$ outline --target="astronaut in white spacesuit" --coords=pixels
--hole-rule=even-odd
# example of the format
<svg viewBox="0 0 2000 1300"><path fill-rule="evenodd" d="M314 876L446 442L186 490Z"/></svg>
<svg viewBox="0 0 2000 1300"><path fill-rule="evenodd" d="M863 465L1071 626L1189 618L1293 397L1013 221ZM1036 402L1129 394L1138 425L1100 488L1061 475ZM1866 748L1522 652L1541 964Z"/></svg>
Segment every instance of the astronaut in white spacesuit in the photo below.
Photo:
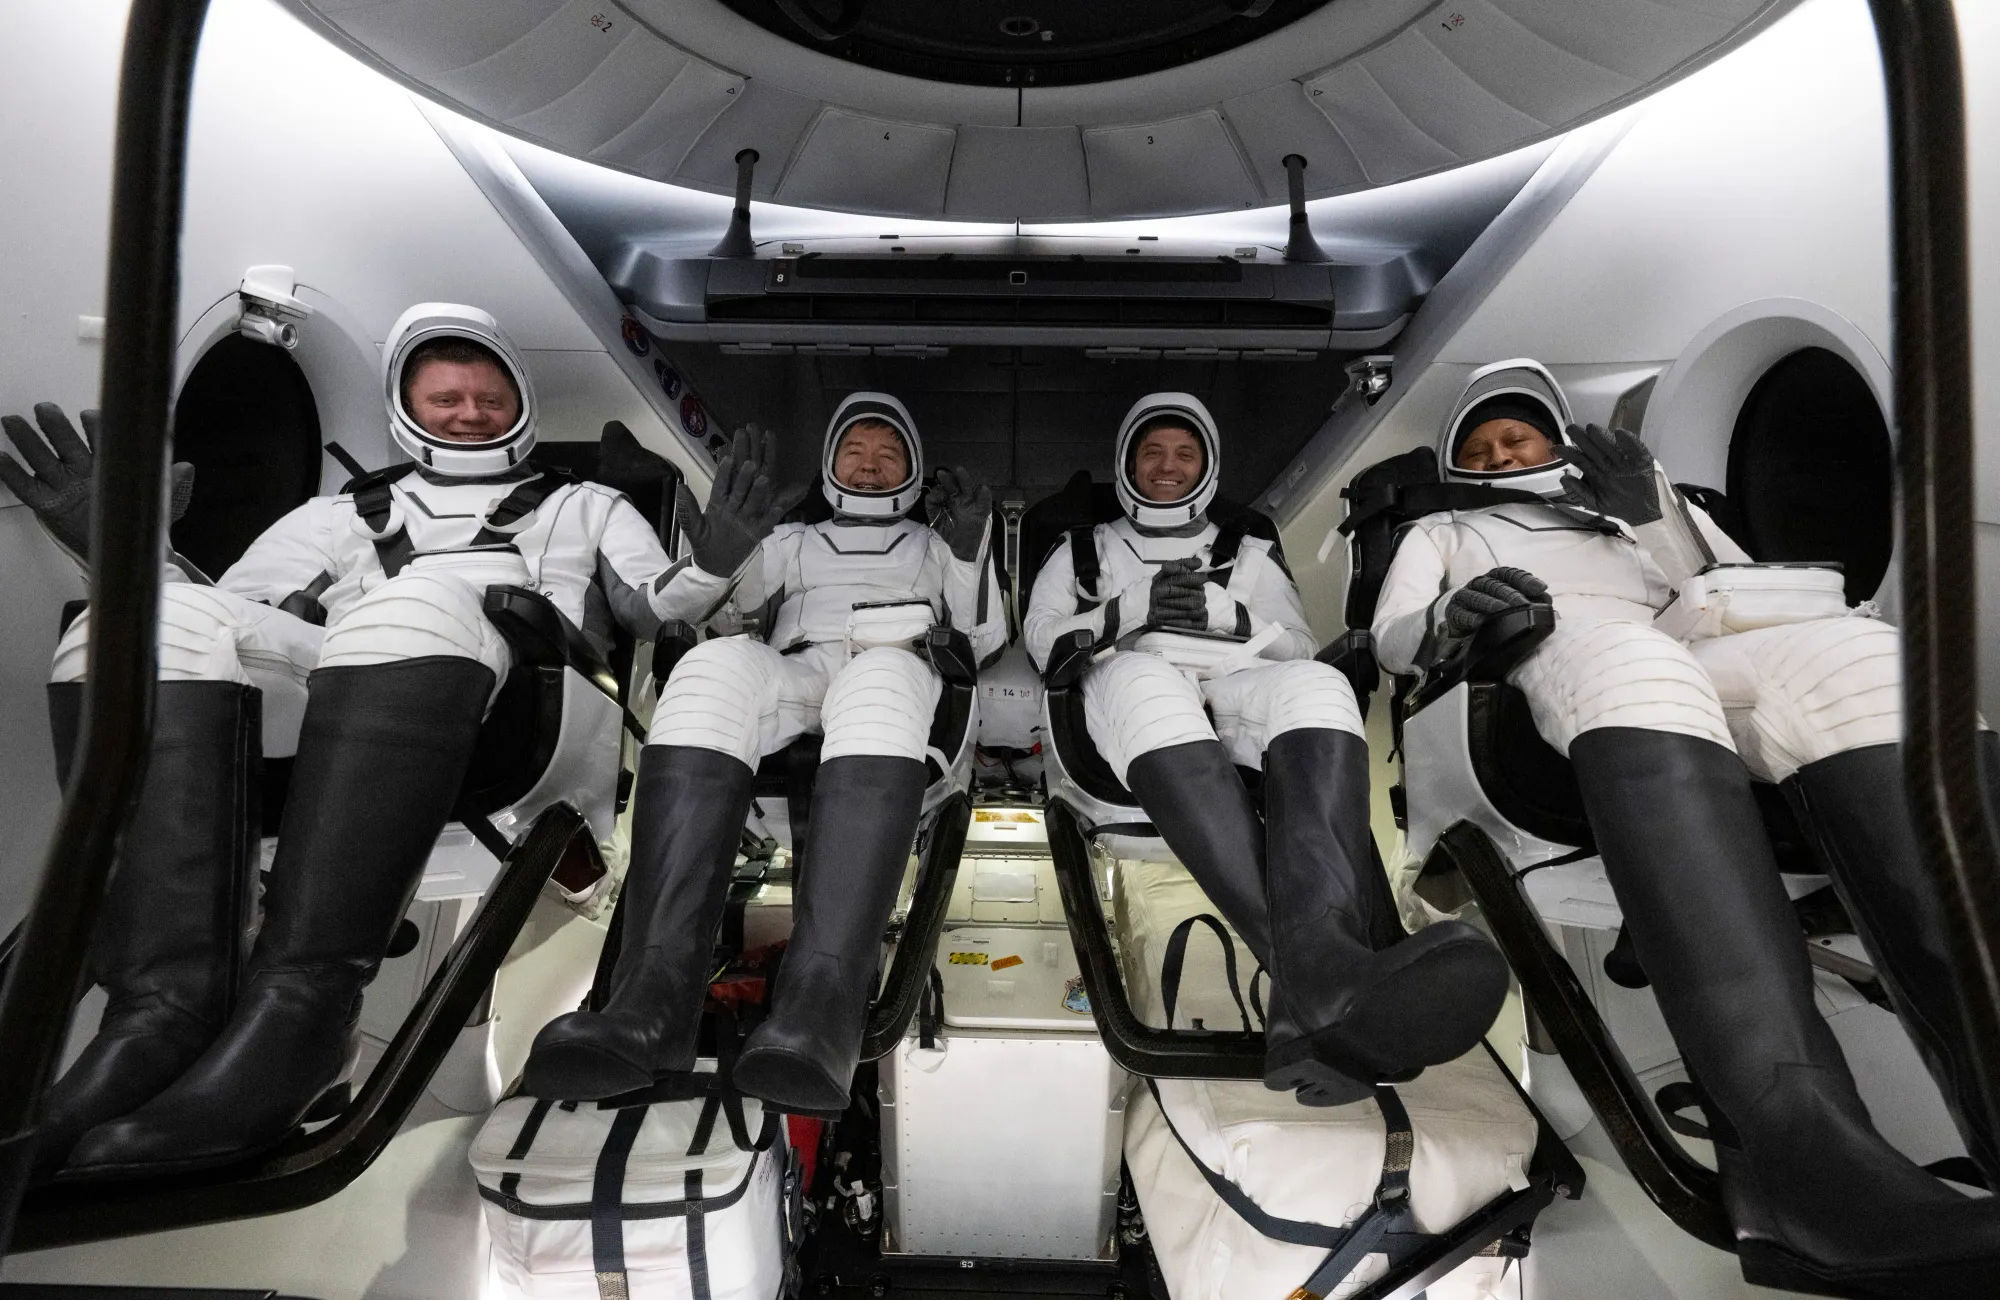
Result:
<svg viewBox="0 0 2000 1300"><path fill-rule="evenodd" d="M622 941L606 1006L559 1017L538 1034L523 1076L523 1090L537 1096L585 1100L616 1095L693 1066L711 952L758 762L808 731L824 734L815 786L812 842L795 888L792 931L769 1017L751 1033L735 1066L735 1086L784 1110L831 1115L845 1109L887 923L912 845L926 782L927 741L942 681L913 645L935 623L965 631L982 663L1002 649L1007 634L997 577L989 561L991 494L961 471L943 469L926 500L928 525L908 517L924 492L922 446L914 420L895 397L863 391L843 400L827 427L822 454L823 489L835 518L813 524L778 524L788 505L768 481L771 447L740 442L732 475L719 478L705 515L683 500L693 546L663 589L722 630L764 610L760 633L706 639L680 659L663 690L639 764Z"/></svg>
<svg viewBox="0 0 2000 1300"><path fill-rule="evenodd" d="M1400 674L1434 661L1493 617L1526 604L1554 605L1556 630L1511 673L1543 738L1571 758L1602 859L1665 1017L1713 1108L1724 1191L1749 1277L1780 1285L1829 1280L1884 1295L1989 1296L2000 1247L2000 1204L1967 1200L1903 1157L1874 1131L1836 1041L1816 1009L1808 961L1751 790L1751 777L1781 783L1809 825L1899 1010L1944 1087L1976 1158L1996 1172L1959 1026L1951 964L1901 792L1898 635L1869 617L1823 618L1681 641L1652 626L1692 567L1750 560L1707 516L1672 489L1637 436L1575 427L1554 377L1533 361L1509 361L1478 371L1447 424L1437 451L1444 478L1520 494L1508 504L1427 515L1403 533L1372 621L1379 659Z"/></svg>
<svg viewBox="0 0 2000 1300"><path fill-rule="evenodd" d="M416 462L367 477L352 493L311 499L268 528L218 580L175 567L162 591L155 736L136 812L93 942L92 975L110 994L100 1032L48 1096L39 1162L101 1170L190 1166L227 1160L282 1139L344 1072L362 990L375 973L461 786L484 713L510 665L510 651L481 610L488 584L536 587L572 622L587 629L614 617L642 637L681 611L658 586L669 562L650 524L615 491L531 469L523 462L536 440L536 404L522 357L489 315L474 308L429 302L404 313L385 344L385 396L393 438ZM7 430L35 473L0 458L0 474L79 558L88 534L88 449L54 406L37 408L48 444L12 416ZM260 929L241 990L228 984L245 917L230 903L240 865L257 844L248 818L259 754L296 757ZM87 611L60 638L49 689L60 770L68 774L86 676Z"/></svg>
<svg viewBox="0 0 2000 1300"><path fill-rule="evenodd" d="M1265 1083L1315 1105L1343 1104L1471 1049L1491 1024L1507 989L1507 968L1491 944L1468 926L1450 921L1405 937L1370 841L1367 744L1353 689L1339 672L1319 662L1295 585L1273 542L1208 518L1220 473L1220 440L1210 412L1193 395L1168 392L1143 397L1126 415L1116 445L1116 489L1124 517L1077 533L1051 553L1036 579L1023 630L1028 652L1044 668L1057 637L1082 629L1108 652L1083 678L1086 724L1102 756L1271 976ZM1241 640L1219 663L1198 670L1175 660L1209 658L1190 636ZM1262 769L1266 811L1262 826L1235 765Z"/></svg>

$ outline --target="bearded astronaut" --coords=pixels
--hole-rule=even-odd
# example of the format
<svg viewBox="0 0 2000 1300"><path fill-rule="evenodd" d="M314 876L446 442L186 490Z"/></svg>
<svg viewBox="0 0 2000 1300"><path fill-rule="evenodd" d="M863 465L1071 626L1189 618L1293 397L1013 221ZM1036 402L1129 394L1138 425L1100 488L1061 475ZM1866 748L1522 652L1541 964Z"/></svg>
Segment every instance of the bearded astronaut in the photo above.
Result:
<svg viewBox="0 0 2000 1300"><path fill-rule="evenodd" d="M162 592L155 729L145 779L92 945L91 972L110 996L99 1033L51 1091L40 1133L40 1164L101 1172L197 1167L238 1158L283 1139L346 1072L363 989L375 974L461 786L484 714L510 664L510 651L481 611L489 583L537 587L572 623L588 628L614 616L639 636L681 612L656 585L669 562L649 523L616 492L536 471L524 462L537 437L535 399L521 355L489 315L472 307L427 302L397 321L385 346L385 397L393 439L415 462L367 477L353 493L314 498L271 525L217 581L174 568ZM0 455L0 475L80 559L88 533L89 450L57 407L36 408L47 443L16 416L6 426L29 468ZM259 932L241 989L230 988L231 960L246 920L230 903L257 838L249 817L259 754L295 759ZM49 693L59 772L66 778L75 748L86 670L87 611L59 639Z"/></svg>
<svg viewBox="0 0 2000 1300"><path fill-rule="evenodd" d="M1156 393L1138 401L1123 420L1116 446L1116 490L1124 516L1057 545L1036 579L1023 630L1029 654L1043 668L1058 637L1085 629L1103 653L1083 679L1086 721L1092 740L1164 838L1271 976L1264 1082L1311 1105L1340 1105L1365 1097L1379 1081L1401 1079L1472 1049L1495 1018L1508 985L1505 964L1486 940L1461 922L1442 923L1406 938L1370 842L1368 750L1353 689L1339 672L1312 659L1316 647L1295 586L1274 543L1208 518L1220 471L1220 440L1209 410L1189 393ZM1237 656L1200 670L1175 661L1191 647L1189 635L1244 640ZM1236 765L1262 769L1266 809L1261 825Z"/></svg>
<svg viewBox="0 0 2000 1300"><path fill-rule="evenodd" d="M1553 605L1557 628L1511 673L1544 740L1571 758L1602 859L1667 1022L1713 1107L1724 1194L1749 1280L1812 1291L1827 1283L1887 1296L1990 1296L2000 1247L2000 1204L1964 1198L1898 1153L1873 1128L1837 1042L1816 1009L1809 965L1750 786L1751 778L1779 783L1802 815L1896 1003L1989 1177L1998 1172L1963 1041L1949 954L1901 791L1898 634L1869 617L1823 618L1681 641L1652 626L1691 568L1750 560L1704 513L1679 497L1635 434L1577 427L1550 372L1529 360L1479 370L1447 423L1437 450L1444 479L1519 493L1509 504L1426 515L1403 533L1372 623L1382 665L1401 674L1426 665L1511 607Z"/></svg>
<svg viewBox="0 0 2000 1300"><path fill-rule="evenodd" d="M891 395L863 392L845 398L827 426L822 455L823 490L835 517L818 524L778 524L790 504L769 482L772 442L739 441L732 477L720 476L705 514L683 499L692 547L664 589L722 629L766 609L760 640L740 633L703 641L683 656L664 686L639 763L622 941L606 1006L561 1016L538 1034L522 1079L532 1096L588 1100L617 1095L693 1068L711 952L759 761L809 731L825 737L814 787L813 839L794 888L794 924L769 1015L749 1036L733 1069L736 1087L786 1111L833 1115L846 1107L884 932L913 842L926 783L927 740L942 681L913 645L931 625L945 623L966 633L982 662L1001 650L1007 634L997 578L988 559L991 493L961 470L941 469L927 499L928 525L908 517L923 493L922 443L909 412Z"/></svg>

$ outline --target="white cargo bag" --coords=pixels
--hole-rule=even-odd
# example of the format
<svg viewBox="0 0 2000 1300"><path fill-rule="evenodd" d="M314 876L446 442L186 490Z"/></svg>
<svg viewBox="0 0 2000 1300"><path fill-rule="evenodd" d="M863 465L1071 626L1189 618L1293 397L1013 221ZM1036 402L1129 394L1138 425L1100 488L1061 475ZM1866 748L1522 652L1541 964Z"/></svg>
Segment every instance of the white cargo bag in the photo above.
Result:
<svg viewBox="0 0 2000 1300"><path fill-rule="evenodd" d="M1836 567L1785 563L1712 565L1686 579L1672 603L1655 617L1653 627L1684 642L1773 626L1848 616L1843 571Z"/></svg>
<svg viewBox="0 0 2000 1300"><path fill-rule="evenodd" d="M1172 1300L1218 1300L1289 1296L1328 1267L1333 1247L1275 1239L1232 1208L1201 1168L1232 1185L1262 1214L1303 1224L1362 1227L1339 1274L1310 1289L1319 1295L1346 1296L1389 1271L1389 1252L1410 1247L1409 1233L1442 1234L1496 1198L1526 1186L1526 1171L1539 1135L1534 1116L1499 1066L1481 1048L1393 1088L1410 1132L1392 1146L1381 1103L1371 1099L1342 1107L1310 1108L1259 1083L1160 1079L1153 1090L1137 1088L1127 1109L1124 1151L1157 1261ZM1126 985L1142 1020L1167 1028L1167 964L1181 965L1175 1021L1182 1028L1197 1020L1212 1030L1237 1029L1244 1014L1229 985L1227 963L1213 933L1197 923L1177 963L1170 962L1170 938L1189 918L1213 911L1205 895L1179 864L1120 858L1112 874ZM1474 1256L1428 1288L1428 1300L1482 1300L1506 1294L1507 1258ZM1381 1191L1394 1193L1407 1185L1406 1211L1369 1220ZM1238 971L1255 971L1255 961L1232 933ZM1385 1235L1369 1243L1365 1234L1380 1228Z"/></svg>
<svg viewBox="0 0 2000 1300"><path fill-rule="evenodd" d="M755 1100L744 1100L737 1115L713 1096L610 1109L591 1103L557 1103L520 1096L505 1100L493 1111L470 1150L498 1275L507 1297L528 1300L774 1300L782 1288L792 1231L785 1219L789 1151L775 1114L765 1115Z"/></svg>

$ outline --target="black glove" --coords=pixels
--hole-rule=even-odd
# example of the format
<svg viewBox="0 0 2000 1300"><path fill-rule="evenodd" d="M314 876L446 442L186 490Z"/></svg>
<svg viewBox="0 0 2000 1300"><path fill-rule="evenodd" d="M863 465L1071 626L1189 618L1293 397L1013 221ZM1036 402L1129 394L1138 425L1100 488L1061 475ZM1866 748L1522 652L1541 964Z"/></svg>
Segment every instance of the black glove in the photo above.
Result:
<svg viewBox="0 0 2000 1300"><path fill-rule="evenodd" d="M697 567L717 577L731 577L804 495L805 488L774 489L769 472L776 455L774 435L751 424L736 432L731 452L718 462L706 512L698 508L691 491L683 483L678 490L678 510Z"/></svg>
<svg viewBox="0 0 2000 1300"><path fill-rule="evenodd" d="M1443 625L1439 630L1440 640L1447 645L1470 639L1485 623L1511 610L1538 605L1550 606L1547 585L1528 571L1512 567L1497 567L1477 577L1451 595L1444 611Z"/></svg>
<svg viewBox="0 0 2000 1300"><path fill-rule="evenodd" d="M80 558L87 559L93 462L91 447L99 432L99 411L86 409L79 414L87 437L79 434L59 405L53 403L38 403L33 410L40 434L17 414L0 417L0 426L28 465L24 466L0 450L0 480L29 508L58 543ZM187 511L196 469L189 462L175 462L173 466L168 520L176 523Z"/></svg>
<svg viewBox="0 0 2000 1300"><path fill-rule="evenodd" d="M1558 448L1558 457L1578 467L1582 478L1571 480L1562 500L1622 520L1635 527L1662 519L1653 455L1637 435L1624 430L1608 431L1599 425L1572 426L1568 429L1571 445Z"/></svg>
<svg viewBox="0 0 2000 1300"><path fill-rule="evenodd" d="M1150 581L1146 624L1152 627L1200 632L1208 631L1208 613L1204 579L1197 572L1201 563L1195 557L1167 561L1157 570Z"/></svg>
<svg viewBox="0 0 2000 1300"><path fill-rule="evenodd" d="M992 512L992 493L986 485L976 483L962 466L938 469L934 485L925 495L926 510L932 527L948 542L954 555L962 561L970 562L976 559Z"/></svg>

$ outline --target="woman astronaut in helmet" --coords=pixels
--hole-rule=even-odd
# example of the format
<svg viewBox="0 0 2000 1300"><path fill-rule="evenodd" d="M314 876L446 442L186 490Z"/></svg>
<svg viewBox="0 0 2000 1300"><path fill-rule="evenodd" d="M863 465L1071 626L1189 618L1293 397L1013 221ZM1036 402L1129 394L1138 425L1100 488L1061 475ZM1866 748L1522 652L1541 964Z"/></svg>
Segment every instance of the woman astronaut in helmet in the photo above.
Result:
<svg viewBox="0 0 2000 1300"><path fill-rule="evenodd" d="M1896 1004L1989 1178L2000 1173L1961 1036L1952 965L1901 792L1898 636L1890 626L1862 617L1819 619L1680 642L1652 625L1673 598L1674 536L1728 564L1749 558L1699 510L1679 498L1636 435L1573 426L1561 388L1540 364L1513 360L1478 371L1448 422L1438 452L1446 481L1481 483L1543 498L1424 516L1402 535L1372 624L1380 662L1398 674L1426 665L1506 608L1552 603L1558 626L1512 673L1543 738L1571 758L1603 861L1663 1013L1714 1110L1724 1193L1749 1279L1798 1287L1825 1280L1876 1295L1991 1296L2000 1243L2000 1202L1967 1200L1903 1157L1874 1131L1838 1045L1816 1009L1809 966L1750 787L1751 777L1780 784L1804 817Z"/></svg>
<svg viewBox="0 0 2000 1300"><path fill-rule="evenodd" d="M1003 604L988 554L991 495L961 471L941 470L927 502L929 526L908 518L922 491L922 449L915 423L895 397L864 391L840 403L822 445L823 490L836 515L828 523L778 524L789 505L770 483L771 443L739 435L733 460L723 462L705 514L683 497L693 551L664 583L665 596L721 624L775 604L757 638L730 636L700 642L678 662L663 690L639 765L622 942L606 1007L559 1017L538 1034L523 1076L523 1090L542 1097L595 1100L646 1086L659 1074L692 1069L711 952L758 762L807 731L823 732L811 855L795 893L793 929L771 1016L752 1032L734 1068L738 1088L786 1110L838 1113L847 1103L884 931L907 862L926 784L925 746L942 685L933 667L912 651L912 640L937 621L966 632L982 662L1001 650L1006 638Z"/></svg>
<svg viewBox="0 0 2000 1300"><path fill-rule="evenodd" d="M680 611L653 585L669 563L649 523L614 491L533 471L523 461L536 439L535 399L520 354L490 316L472 307L427 302L412 308L393 327L385 350L384 395L394 439L416 462L367 477L356 492L312 499L270 526L218 580L174 568L162 590L154 735L142 791L94 937L90 970L110 996L99 1033L49 1094L38 1143L41 1166L103 1171L192 1167L236 1159L284 1138L346 1070L362 990L376 972L462 782L484 714L511 657L481 608L487 584L533 584L572 622L584 627L593 585L627 628L644 637ZM57 407L36 408L47 442L15 416L5 422L29 469L0 454L0 474L73 554L85 558L90 450ZM260 931L241 990L228 986L242 918L230 902L256 838L252 784L261 754L295 757ZM86 668L87 611L59 640L49 693L59 772L66 777L75 750Z"/></svg>
<svg viewBox="0 0 2000 1300"><path fill-rule="evenodd" d="M1043 666L1057 638L1082 628L1108 653L1083 678L1087 727L1109 765L1272 977L1265 1082L1313 1105L1340 1105L1366 1096L1378 1081L1402 1079L1471 1050L1492 1022L1507 988L1506 966L1484 938L1460 922L1440 923L1406 938L1370 842L1367 749L1359 710L1346 678L1312 659L1316 647L1293 582L1274 544L1207 518L1219 476L1219 439L1212 417L1197 397L1160 392L1140 400L1125 417L1115 450L1122 517L1052 552L1037 577L1023 627L1029 654ZM1170 660L1177 647L1163 632L1245 638L1257 650L1239 666L1194 677ZM1262 768L1267 813L1261 826L1235 765ZM1077 545L1094 549L1096 578L1078 574Z"/></svg>

